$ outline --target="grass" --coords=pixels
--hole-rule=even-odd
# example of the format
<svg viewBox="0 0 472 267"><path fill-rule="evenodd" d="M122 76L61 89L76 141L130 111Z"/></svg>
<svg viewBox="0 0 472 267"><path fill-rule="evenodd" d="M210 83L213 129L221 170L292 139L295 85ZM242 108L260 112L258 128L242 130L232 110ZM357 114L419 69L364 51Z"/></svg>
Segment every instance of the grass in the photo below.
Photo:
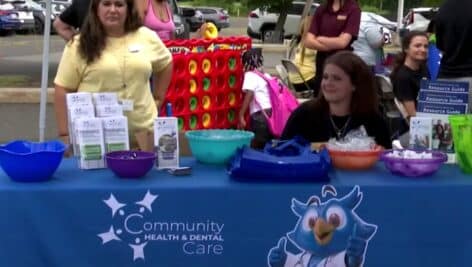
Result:
<svg viewBox="0 0 472 267"><path fill-rule="evenodd" d="M29 76L21 75L0 75L0 87L29 87L32 85L32 81L30 77Z"/></svg>
<svg viewBox="0 0 472 267"><path fill-rule="evenodd" d="M235 16L246 17L250 10L246 6L241 4L241 2L225 3L221 3L217 0L210 1L206 0L194 0L192 1L179 1L178 4L180 6L194 7L203 6L211 6L224 8L229 12L230 16Z"/></svg>

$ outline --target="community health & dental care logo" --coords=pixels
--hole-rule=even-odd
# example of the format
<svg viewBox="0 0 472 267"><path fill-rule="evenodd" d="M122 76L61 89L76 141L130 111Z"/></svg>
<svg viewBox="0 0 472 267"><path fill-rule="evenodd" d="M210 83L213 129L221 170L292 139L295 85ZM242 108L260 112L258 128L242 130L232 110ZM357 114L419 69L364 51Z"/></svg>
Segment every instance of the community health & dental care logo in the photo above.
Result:
<svg viewBox="0 0 472 267"><path fill-rule="evenodd" d="M113 241L116 242L122 242L132 249L133 253L133 260L141 259L145 260L144 249L152 242L156 243L159 242L163 243L176 242L181 244L181 253L188 255L222 255L224 250L224 243L223 232L224 224L210 219L204 219L197 221L187 221L153 220L153 213L152 204L158 199L158 195L153 194L148 190L142 199L130 204L122 203L111 193L108 199L102 200L111 210L111 214L112 222L107 231L97 235L101 240L103 245Z"/></svg>

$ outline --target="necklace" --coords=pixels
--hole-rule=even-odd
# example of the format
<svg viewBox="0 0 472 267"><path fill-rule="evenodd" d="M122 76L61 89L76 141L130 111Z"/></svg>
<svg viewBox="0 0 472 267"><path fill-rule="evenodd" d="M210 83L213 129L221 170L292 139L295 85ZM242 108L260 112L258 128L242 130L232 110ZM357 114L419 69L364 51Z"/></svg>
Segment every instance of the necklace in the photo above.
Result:
<svg viewBox="0 0 472 267"><path fill-rule="evenodd" d="M344 125L340 128L337 127L333 119L332 115L330 115L329 118L336 135L336 139L340 139L344 135L351 120L351 117L349 116Z"/></svg>
<svg viewBox="0 0 472 267"><path fill-rule="evenodd" d="M118 52L118 56L117 54L115 54L115 58L118 64L120 70L121 78L121 84L122 82L121 88L124 89L127 87L126 80L126 51L127 53L126 46L127 42L126 39L126 35L124 38L124 44ZM121 58L120 53L122 56L122 60L120 60Z"/></svg>
<svg viewBox="0 0 472 267"><path fill-rule="evenodd" d="M127 86L126 81L125 82L126 77L125 79L126 65L126 53L124 53L123 58L123 68L121 74L122 72L121 78L122 82L122 86L121 86L124 90Z"/></svg>

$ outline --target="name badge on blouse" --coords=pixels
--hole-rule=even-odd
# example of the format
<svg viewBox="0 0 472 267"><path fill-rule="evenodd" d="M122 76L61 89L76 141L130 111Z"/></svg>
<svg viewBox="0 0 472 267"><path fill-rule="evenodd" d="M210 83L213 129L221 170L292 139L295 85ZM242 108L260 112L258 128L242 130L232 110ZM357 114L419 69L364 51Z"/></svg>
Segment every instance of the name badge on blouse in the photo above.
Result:
<svg viewBox="0 0 472 267"><path fill-rule="evenodd" d="M337 20L346 20L347 18L347 16L345 15L338 15L337 18Z"/></svg>
<svg viewBox="0 0 472 267"><path fill-rule="evenodd" d="M135 53L139 52L142 48L142 46L138 44L133 44L128 47L129 52L134 53Z"/></svg>
<svg viewBox="0 0 472 267"><path fill-rule="evenodd" d="M133 111L134 107L134 103L133 100L127 99L124 99L120 100L123 111Z"/></svg>

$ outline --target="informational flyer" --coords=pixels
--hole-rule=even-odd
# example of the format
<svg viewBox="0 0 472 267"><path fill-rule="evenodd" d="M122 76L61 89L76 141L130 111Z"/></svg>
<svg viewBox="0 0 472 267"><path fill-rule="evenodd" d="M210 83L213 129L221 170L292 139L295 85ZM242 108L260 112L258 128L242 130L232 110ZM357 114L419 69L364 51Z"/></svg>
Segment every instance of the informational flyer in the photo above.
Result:
<svg viewBox="0 0 472 267"><path fill-rule="evenodd" d="M418 96L417 117L427 117L431 119L431 141L428 145L433 149L442 151L448 153L448 162L453 163L455 159L452 132L452 128L448 119L448 115L459 114L464 114L468 112L469 94L469 86L468 82L454 81L431 81L423 79L420 84L420 91Z"/></svg>

